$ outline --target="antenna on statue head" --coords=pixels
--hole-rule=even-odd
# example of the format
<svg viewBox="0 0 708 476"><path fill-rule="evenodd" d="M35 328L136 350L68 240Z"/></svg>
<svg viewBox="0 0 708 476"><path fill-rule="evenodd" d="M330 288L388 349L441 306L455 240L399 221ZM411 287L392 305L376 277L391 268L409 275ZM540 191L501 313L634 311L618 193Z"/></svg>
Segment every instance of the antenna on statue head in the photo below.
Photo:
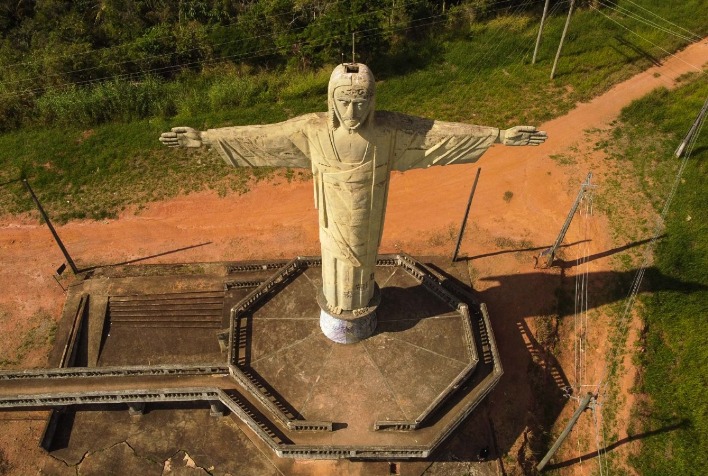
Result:
<svg viewBox="0 0 708 476"><path fill-rule="evenodd" d="M345 60L344 61L345 56L343 52L339 53L341 54L341 64L344 64Z"/></svg>
<svg viewBox="0 0 708 476"><path fill-rule="evenodd" d="M356 63L355 56L355 32L352 32L352 63Z"/></svg>

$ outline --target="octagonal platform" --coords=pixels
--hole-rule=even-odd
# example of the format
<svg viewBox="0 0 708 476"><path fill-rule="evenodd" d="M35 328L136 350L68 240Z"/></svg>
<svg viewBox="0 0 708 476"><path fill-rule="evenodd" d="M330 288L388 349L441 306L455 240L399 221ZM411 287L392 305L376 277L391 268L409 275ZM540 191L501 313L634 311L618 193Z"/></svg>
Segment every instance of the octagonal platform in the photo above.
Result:
<svg viewBox="0 0 708 476"><path fill-rule="evenodd" d="M122 403L138 408L149 402L200 401L220 402L245 424L251 436L282 457L329 459L336 458L379 459L427 457L477 405L499 380L502 372L485 306L474 303L465 284L447 278L444 266L425 266L405 254L381 256L375 272L382 295L375 335L357 344L336 344L324 336L319 327L319 307L315 298L322 281L318 257L297 258L289 262L208 264L202 265L131 267L101 271L70 290L65 311L63 339L58 339L53 361L75 368L1 376L8 384L0 394L0 406L44 406Z"/></svg>

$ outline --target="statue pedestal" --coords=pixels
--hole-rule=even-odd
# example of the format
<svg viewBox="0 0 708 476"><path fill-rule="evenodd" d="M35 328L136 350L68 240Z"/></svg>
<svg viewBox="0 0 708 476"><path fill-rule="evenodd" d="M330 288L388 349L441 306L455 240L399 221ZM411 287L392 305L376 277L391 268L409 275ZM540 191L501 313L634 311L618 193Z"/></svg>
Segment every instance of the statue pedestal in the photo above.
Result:
<svg viewBox="0 0 708 476"><path fill-rule="evenodd" d="M317 301L321 309L320 318L320 328L326 337L335 342L343 344L352 344L360 341L370 336L374 333L377 324L376 309L379 305L381 301L381 293L378 285L375 285L374 294L369 304L366 308L362 308L354 310L344 310L337 314L331 312L322 291L319 292Z"/></svg>

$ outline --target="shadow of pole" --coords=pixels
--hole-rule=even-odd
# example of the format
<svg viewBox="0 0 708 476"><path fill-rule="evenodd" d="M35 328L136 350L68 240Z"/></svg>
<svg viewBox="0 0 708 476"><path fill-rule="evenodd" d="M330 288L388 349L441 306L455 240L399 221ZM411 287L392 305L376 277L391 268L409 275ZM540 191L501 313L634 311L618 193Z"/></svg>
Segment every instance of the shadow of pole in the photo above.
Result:
<svg viewBox="0 0 708 476"><path fill-rule="evenodd" d="M549 470L558 469L571 466L582 461L585 461L597 457L598 453L605 453L613 450L627 443L644 439L652 436L685 428L689 425L689 421L686 418L677 423L658 429L635 435L628 436L594 452L587 453L581 456L562 462L547 466L546 469Z"/></svg>
<svg viewBox="0 0 708 476"><path fill-rule="evenodd" d="M212 241L201 243L180 248L160 253L122 262L104 265L97 265L79 269L78 273L92 271L101 268L112 267L126 265L135 263L180 252L212 244Z"/></svg>
<svg viewBox="0 0 708 476"><path fill-rule="evenodd" d="M14 179L4 182L0 183L0 187L2 187L18 182L22 181L22 178L16 178L18 179Z"/></svg>
<svg viewBox="0 0 708 476"><path fill-rule="evenodd" d="M535 247L507 250L503 250L467 257L463 256L458 258L457 261L471 261L477 259L494 256L511 253L522 252L534 251L538 251L548 249L551 245ZM562 245L558 248L565 248L569 247L586 242L590 241L592 240L582 240Z"/></svg>
<svg viewBox="0 0 708 476"><path fill-rule="evenodd" d="M598 259L613 255L620 252L649 243L655 238L648 238L638 241L632 242L616 248L591 255L585 258L578 260L569 260L555 259L553 265L554 266L558 266L565 269L570 268L576 265L591 262ZM666 237L666 233L657 237L657 240Z"/></svg>

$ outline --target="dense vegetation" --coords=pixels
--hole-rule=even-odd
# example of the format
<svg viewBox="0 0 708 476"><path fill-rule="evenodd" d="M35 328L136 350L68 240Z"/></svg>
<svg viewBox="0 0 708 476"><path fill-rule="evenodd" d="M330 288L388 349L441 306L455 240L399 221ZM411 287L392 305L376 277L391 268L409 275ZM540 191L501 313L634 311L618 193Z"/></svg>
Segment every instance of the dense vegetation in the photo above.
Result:
<svg viewBox="0 0 708 476"><path fill-rule="evenodd" d="M706 205L708 201L708 135L704 126L688 160L665 223L666 237L659 242L655 254L655 266L647 276L648 286L654 291L643 300L644 331L641 344L640 363L644 370L637 390L649 396L637 410L635 434L642 439L642 452L633 462L643 475L702 474L708 465L705 443L708 439L708 401L704 395L708 384L708 336L703 332L708 299L708 212ZM681 164L672 154L708 96L708 82L695 78L689 84L673 92L658 90L625 109L621 117L623 124L614 134L631 138L624 156L632 160L638 175L642 179L647 196L660 212ZM643 145L648 137L658 137L656 148L650 151Z"/></svg>
<svg viewBox="0 0 708 476"><path fill-rule="evenodd" d="M176 104L165 93L164 81L189 81L201 73L242 75L254 69L305 71L338 62L345 53L349 59L355 32L357 54L362 61L386 64L387 59L406 52L406 40L420 39L462 22L466 23L505 12L518 12L535 6L530 0L383 0L375 3L362 0L144 0L16 1L2 2L0 9L0 97L0 131L34 123L51 124L58 120L78 120L84 124L176 113ZM267 82L232 81L221 85L222 89L245 87L240 98L232 98L224 91L215 91L217 106L228 106L229 102L267 99L254 96L254 89L278 87ZM77 118L75 101L84 102ZM237 69L220 68L224 65L237 65Z"/></svg>
<svg viewBox="0 0 708 476"><path fill-rule="evenodd" d="M0 121L7 132L0 134L0 186L22 176L29 177L55 219L111 217L128 203L140 203L209 186L223 191L244 189L252 171L226 169L212 153L164 151L155 138L174 124L204 128L234 124L277 122L301 113L324 110L326 85L333 63L312 55L306 68L286 47L268 55L255 45L249 58L226 55L213 35L222 28L236 28L250 10L276 4L294 15L302 9L364 9L363 2L341 0L328 2L255 1L239 3L246 11L225 9L236 2L144 2L119 0L98 2L9 2L15 9L0 10L2 37L0 51L0 96ZM377 106L428 117L501 126L519 123L538 123L566 112L578 101L588 100L613 84L638 72L708 29L705 19L696 14L704 0L691 0L669 5L661 0L624 1L616 7L602 0L599 11L588 6L575 13L554 82L547 79L568 8L567 1L553 2L536 65L530 65L543 0L443 2L398 0L376 4L381 9L409 11L408 18L391 24L408 26L386 31L381 23L366 24L382 35L383 50L368 50L363 37L357 42L360 58L370 58L379 82ZM178 37L187 29L197 29L206 55L191 63L177 53ZM0 213L30 210L32 206L21 186L8 184L0 195ZM412 23L414 5L440 16L425 23ZM280 30L259 28L260 41L281 41ZM648 14L644 8L682 26L692 34ZM169 69L148 62L169 59ZM153 35L167 50L151 47ZM632 17L617 8L633 9ZM154 32L166 28L165 39ZM637 14L652 22L638 21Z"/></svg>
<svg viewBox="0 0 708 476"><path fill-rule="evenodd" d="M524 47L531 41L544 0L383 0L375 3L362 0L84 0L71 2L59 0L15 0L0 3L0 131L31 125L79 124L87 126L118 120L127 121L150 117L170 117L180 113L192 114L280 99L284 96L313 92L308 89L288 89L288 81L263 73L277 71L291 76L303 71L310 73L350 57L354 32L358 58L371 65L379 78L401 75L431 63L446 41L479 36L484 22L500 16L515 15L528 21L509 25L507 33L514 36L525 26ZM631 3L627 5L651 23L647 25L625 16L613 0L581 0L577 5L595 6L606 15L618 14L622 21L635 22L642 36L670 51L681 43L680 38L659 41L650 24L660 21ZM689 29L704 30L699 16L690 13L700 10L701 0L689 0L675 6L656 0L642 1L654 13L676 20L681 19ZM662 52L647 53L648 44L605 19L602 29L628 55L664 56ZM581 14L575 21L571 42L590 18L596 23L601 14L597 12L583 19ZM562 16L568 8L568 0L553 0L552 11ZM209 90L206 97L194 97L193 89ZM599 69L594 56L592 69ZM678 29L686 40L691 36Z"/></svg>

